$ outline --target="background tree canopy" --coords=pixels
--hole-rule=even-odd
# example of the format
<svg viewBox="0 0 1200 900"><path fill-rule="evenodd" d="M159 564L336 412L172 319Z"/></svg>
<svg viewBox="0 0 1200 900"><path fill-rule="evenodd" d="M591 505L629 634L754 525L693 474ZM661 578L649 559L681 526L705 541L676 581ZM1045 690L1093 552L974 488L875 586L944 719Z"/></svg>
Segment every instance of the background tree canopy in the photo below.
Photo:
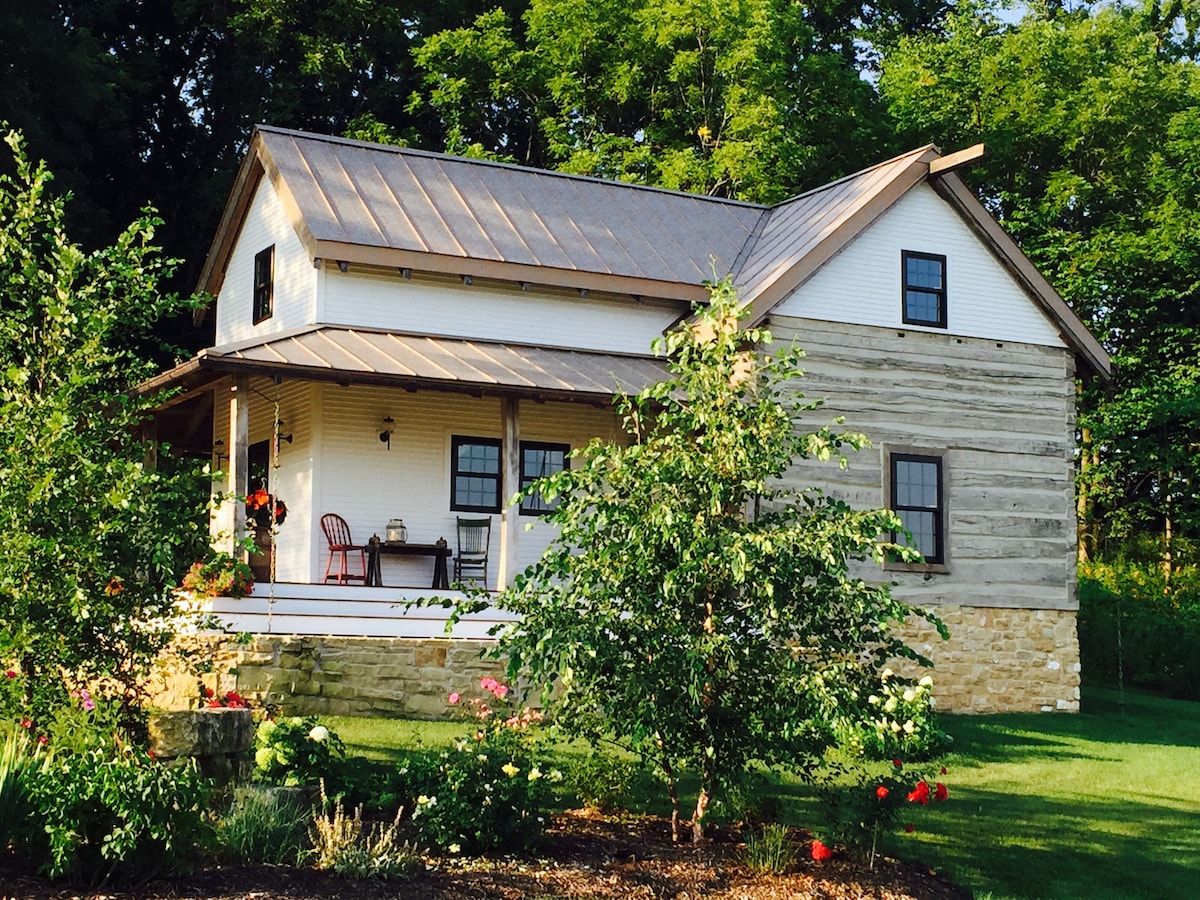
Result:
<svg viewBox="0 0 1200 900"><path fill-rule="evenodd" d="M982 139L989 157L964 177L1115 355L1119 375L1111 386L1086 386L1082 398L1081 506L1087 547L1111 550L1147 533L1160 536L1154 553L1171 552L1200 528L1200 505L1194 496L1200 462L1196 292L1200 277L1200 84L1197 77L1200 1L1136 0L1074 4L1037 0L1019 15L996 0L883 0L736 0L627 0L451 0L232 0L219 4L182 0L132 4L115 0L32 0L0 9L0 117L25 132L34 158L44 158L74 196L68 226L85 248L107 245L147 202L166 220L158 235L168 255L184 260L169 288L191 289L254 122L389 141L764 202L777 200L931 140L949 151ZM207 334L173 319L158 329L197 348Z"/></svg>

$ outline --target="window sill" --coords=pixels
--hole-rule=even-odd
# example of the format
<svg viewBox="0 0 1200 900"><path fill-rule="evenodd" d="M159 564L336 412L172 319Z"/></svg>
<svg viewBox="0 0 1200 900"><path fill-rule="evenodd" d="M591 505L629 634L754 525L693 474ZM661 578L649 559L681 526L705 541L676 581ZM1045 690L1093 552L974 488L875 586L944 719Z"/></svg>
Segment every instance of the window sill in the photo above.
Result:
<svg viewBox="0 0 1200 900"><path fill-rule="evenodd" d="M943 563L917 563L885 562L884 571L895 572L905 572L919 574L923 574L927 576L935 575L947 575L951 574L949 566Z"/></svg>

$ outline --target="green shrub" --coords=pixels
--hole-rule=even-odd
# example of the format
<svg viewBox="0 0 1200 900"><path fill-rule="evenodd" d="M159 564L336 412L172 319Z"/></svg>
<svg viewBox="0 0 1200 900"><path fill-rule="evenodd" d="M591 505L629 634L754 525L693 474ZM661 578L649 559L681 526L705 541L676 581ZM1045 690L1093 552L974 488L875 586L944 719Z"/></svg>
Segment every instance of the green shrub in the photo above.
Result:
<svg viewBox="0 0 1200 900"><path fill-rule="evenodd" d="M398 810L394 821L389 825L374 823L364 831L361 806L356 808L353 817L347 817L340 801L329 802L323 783L321 787L322 810L314 814L310 837L314 848L315 864L318 869L329 869L349 877L386 879L410 877L424 866L419 852L407 842L401 843L397 837L402 810Z"/></svg>
<svg viewBox="0 0 1200 900"><path fill-rule="evenodd" d="M196 847L203 843L208 789L193 766L166 767L154 761L148 753L114 741L77 752L54 753L46 764L29 773L27 794L32 814L42 827L27 835L29 851L51 877L66 876L92 884L146 880L163 870L186 868L194 858Z"/></svg>
<svg viewBox="0 0 1200 900"><path fill-rule="evenodd" d="M639 768L634 762L617 758L603 753L593 752L586 757L573 762L568 769L567 783L582 805L603 813L608 813L629 808Z"/></svg>
<svg viewBox="0 0 1200 900"><path fill-rule="evenodd" d="M358 756L350 756L338 762L325 782L331 796L339 800L348 808L362 807L369 812L390 811L400 805L402 797L402 780L396 769L395 765Z"/></svg>
<svg viewBox="0 0 1200 900"><path fill-rule="evenodd" d="M265 720L258 726L255 736L255 778L266 783L285 785L313 785L332 776L345 755L345 746L336 733L319 723L315 716Z"/></svg>
<svg viewBox="0 0 1200 900"><path fill-rule="evenodd" d="M242 864L299 865L310 852L307 829L311 811L308 804L295 795L258 786L235 789L230 809L217 821L216 842L218 856L224 860Z"/></svg>
<svg viewBox="0 0 1200 900"><path fill-rule="evenodd" d="M1169 580L1158 564L1121 560L1107 563L1084 563L1079 567L1079 601L1078 628L1081 660L1085 678L1102 683L1123 683L1181 699L1200 699L1200 566L1187 566L1173 570Z"/></svg>
<svg viewBox="0 0 1200 900"><path fill-rule="evenodd" d="M915 830L914 813L949 798L946 785L936 779L947 772L944 767L926 766L906 769L902 759L896 758L887 773L879 774L872 768L857 763L829 765L818 791L828 839L839 842L864 856L873 868L879 838L882 833L896 830L902 823L905 831Z"/></svg>
<svg viewBox="0 0 1200 900"><path fill-rule="evenodd" d="M932 698L933 677L927 674L919 680L903 678L885 668L880 675L880 682L867 698L868 715L846 718L838 727L839 743L854 753L876 761L900 758L921 760L932 758L944 750L950 742L949 736L938 726Z"/></svg>

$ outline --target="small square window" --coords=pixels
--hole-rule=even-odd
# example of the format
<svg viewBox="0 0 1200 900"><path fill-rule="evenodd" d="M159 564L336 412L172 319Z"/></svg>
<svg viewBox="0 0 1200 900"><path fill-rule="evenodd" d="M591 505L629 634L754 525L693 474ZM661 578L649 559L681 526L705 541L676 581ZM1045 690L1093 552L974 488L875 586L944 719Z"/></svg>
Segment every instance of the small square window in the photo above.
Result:
<svg viewBox="0 0 1200 900"><path fill-rule="evenodd" d="M501 465L501 441L497 439L473 437L452 436L451 510L473 512L500 512Z"/></svg>
<svg viewBox="0 0 1200 900"><path fill-rule="evenodd" d="M273 245L257 253L254 259L253 310L252 318L255 325L273 315L273 265L274 247Z"/></svg>
<svg viewBox="0 0 1200 900"><path fill-rule="evenodd" d="M570 450L569 445L531 442L521 442L521 482L520 486L522 490L538 480L561 471L567 467L567 457ZM552 511L557 507L557 498L552 503L536 493L525 498L520 505L520 514L525 515L536 515Z"/></svg>
<svg viewBox="0 0 1200 900"><path fill-rule="evenodd" d="M908 534L896 533L891 536L895 543L906 543L923 554L925 563L940 565L945 563L944 545L945 501L943 483L943 460L941 456L922 455L905 453L891 453L888 458L890 492L889 505L900 517Z"/></svg>
<svg viewBox="0 0 1200 900"><path fill-rule="evenodd" d="M904 323L943 328L947 327L946 303L947 299L946 282L946 256L903 250L902 257L903 291L902 304L902 319Z"/></svg>

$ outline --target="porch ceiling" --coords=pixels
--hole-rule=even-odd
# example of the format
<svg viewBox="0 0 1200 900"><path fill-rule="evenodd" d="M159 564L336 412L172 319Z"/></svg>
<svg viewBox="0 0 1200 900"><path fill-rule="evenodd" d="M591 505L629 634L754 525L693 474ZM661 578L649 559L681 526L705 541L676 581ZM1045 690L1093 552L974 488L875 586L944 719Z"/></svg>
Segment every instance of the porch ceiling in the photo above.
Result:
<svg viewBox="0 0 1200 900"><path fill-rule="evenodd" d="M649 357L479 341L334 326L318 326L277 334L263 341L212 348L140 386L141 393L182 387L173 403L199 390L206 390L229 373L254 374L293 379L390 385L414 389L429 389L598 403L608 401L617 391L634 392L663 379L667 371L662 360Z"/></svg>

